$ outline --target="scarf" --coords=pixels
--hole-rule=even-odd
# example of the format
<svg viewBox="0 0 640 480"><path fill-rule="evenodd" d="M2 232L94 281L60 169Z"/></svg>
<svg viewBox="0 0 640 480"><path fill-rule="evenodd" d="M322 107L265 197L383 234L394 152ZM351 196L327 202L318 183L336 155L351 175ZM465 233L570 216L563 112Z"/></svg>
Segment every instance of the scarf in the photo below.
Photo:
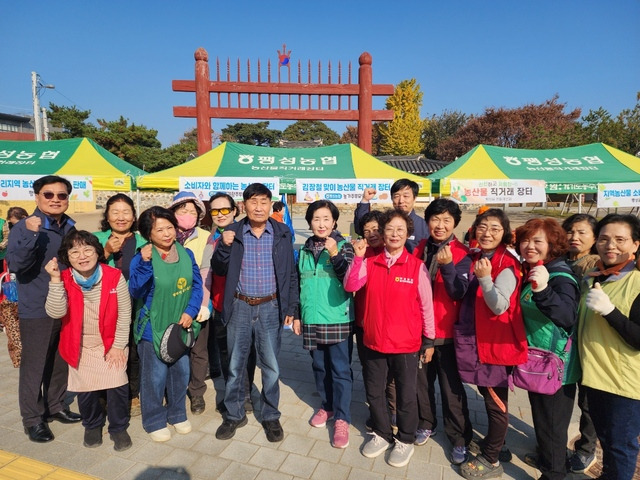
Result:
<svg viewBox="0 0 640 480"><path fill-rule="evenodd" d="M435 257L436 257L437 252L445 246L449 244L454 237L454 234L451 234L448 238L440 243L435 242L432 237L428 238L424 254L424 261L428 268L430 279L434 282L439 266L439 265Z"/></svg>
<svg viewBox="0 0 640 480"><path fill-rule="evenodd" d="M184 245L185 241L194 233L196 227L193 227L192 229L186 230L177 229L176 234L176 238L177 242L181 245Z"/></svg>
<svg viewBox="0 0 640 480"><path fill-rule="evenodd" d="M91 290L96 283L101 279L101 275L102 271L101 266L98 264L94 272L90 277L86 278L84 277L74 269L72 269L72 273L75 281L81 287L82 291L87 291Z"/></svg>
<svg viewBox="0 0 640 480"><path fill-rule="evenodd" d="M616 275L625 267L630 263L635 261L635 258L630 258L625 262L606 268L602 260L599 260L596 265L596 270L587 274L588 276L593 277L601 277L599 276L607 277L611 275Z"/></svg>

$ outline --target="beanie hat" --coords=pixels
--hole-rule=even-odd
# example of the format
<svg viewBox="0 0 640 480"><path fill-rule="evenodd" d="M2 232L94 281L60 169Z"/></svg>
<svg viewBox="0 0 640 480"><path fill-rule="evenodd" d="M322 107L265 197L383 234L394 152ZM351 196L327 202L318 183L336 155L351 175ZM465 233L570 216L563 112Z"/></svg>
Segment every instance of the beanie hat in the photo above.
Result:
<svg viewBox="0 0 640 480"><path fill-rule="evenodd" d="M188 202L193 202L198 212L198 223L202 221L206 210L204 205L202 201L192 192L182 191L175 195L168 209L174 211L181 205Z"/></svg>

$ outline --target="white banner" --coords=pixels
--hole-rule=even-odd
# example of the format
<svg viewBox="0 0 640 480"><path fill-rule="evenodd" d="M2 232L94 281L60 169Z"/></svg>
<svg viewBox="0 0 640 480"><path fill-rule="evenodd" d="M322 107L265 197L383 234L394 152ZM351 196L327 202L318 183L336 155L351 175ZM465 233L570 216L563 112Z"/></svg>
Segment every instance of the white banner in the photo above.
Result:
<svg viewBox="0 0 640 480"><path fill-rule="evenodd" d="M226 193L236 200L243 200L243 192L251 183L261 183L271 190L274 197L278 197L280 186L278 177L179 177L179 190L192 192L200 199L207 202L215 193L222 192Z"/></svg>
<svg viewBox="0 0 640 480"><path fill-rule="evenodd" d="M332 201L334 203L357 203L361 200L363 192L367 188L374 188L377 192L371 202L387 203L391 202L390 188L394 181L393 179L296 179L296 202L303 203L310 203L320 199Z"/></svg>
<svg viewBox="0 0 640 480"><path fill-rule="evenodd" d="M15 175L10 174L3 175L0 181L0 200L35 200L33 189L33 182L43 176L41 175ZM73 188L70 197L70 201L93 202L93 189L91 176L78 176L60 175L71 183Z"/></svg>
<svg viewBox="0 0 640 480"><path fill-rule="evenodd" d="M510 203L537 203L546 201L545 186L545 181L539 180L499 179L494 180L476 179L449 179L451 188L451 197L464 204Z"/></svg>
<svg viewBox="0 0 640 480"><path fill-rule="evenodd" d="M598 184L597 201L597 207L600 208L625 207L640 207L640 183L636 182L632 183Z"/></svg>

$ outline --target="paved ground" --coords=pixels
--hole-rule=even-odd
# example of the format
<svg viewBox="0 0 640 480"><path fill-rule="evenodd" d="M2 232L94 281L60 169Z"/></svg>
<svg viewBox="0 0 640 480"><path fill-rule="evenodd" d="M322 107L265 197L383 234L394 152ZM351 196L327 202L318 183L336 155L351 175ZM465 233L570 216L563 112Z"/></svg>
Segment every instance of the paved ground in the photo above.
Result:
<svg viewBox="0 0 640 480"><path fill-rule="evenodd" d="M0 451L0 478L56 478L62 480L77 478L69 470L86 474L102 479L125 480L171 480L240 479L260 480L275 479L400 479L440 480L461 478L445 456L450 447L440 426L437 434L425 446L417 447L409 465L397 469L386 464L384 455L372 460L363 457L359 451L367 437L364 426L367 413L361 370L355 349L353 365L354 380L350 445L344 451L330 447L331 422L328 428L315 429L309 426L308 421L319 404L319 397L315 391L308 352L302 350L302 339L285 330L280 358L281 372L281 409L285 438L281 443L271 444L266 439L258 418L249 413L249 424L238 430L232 441L218 441L214 435L222 420L213 407L223 391L222 380L207 381L206 412L199 416L189 416L194 428L190 435L175 435L168 443L160 444L150 441L141 426L140 417L133 418L129 430L133 440L133 448L121 453L114 452L112 442L105 436L103 445L92 450L82 447L83 429L80 425L50 424L57 439L47 444L31 443L23 431L17 402L18 370L13 368L5 347L0 349ZM538 477L537 472L523 463L522 456L534 448L535 442L527 394L517 388L510 398L510 424L507 443L514 455L513 461L505 466L504 479L524 480ZM482 436L486 430L486 416L482 399L473 388L467 388L474 431ZM96 230L99 215L95 214L75 215L81 228ZM571 439L577 430L577 408L569 431ZM302 219L296 219L295 226L301 233L306 226ZM259 403L259 397L254 390L254 400ZM589 478L575 474L574 479ZM45 464L33 463L29 458ZM255 381L259 385L259 373Z"/></svg>

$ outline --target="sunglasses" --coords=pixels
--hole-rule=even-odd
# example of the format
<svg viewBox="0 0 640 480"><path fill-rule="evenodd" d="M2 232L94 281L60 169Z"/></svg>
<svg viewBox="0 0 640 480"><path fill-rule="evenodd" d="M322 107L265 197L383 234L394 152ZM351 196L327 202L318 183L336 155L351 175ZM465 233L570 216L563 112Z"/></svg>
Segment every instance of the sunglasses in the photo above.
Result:
<svg viewBox="0 0 640 480"><path fill-rule="evenodd" d="M39 195L42 195L45 199L50 200L51 200L57 195L58 200L67 200L69 196L67 193L59 193L55 194L54 192L44 192Z"/></svg>
<svg viewBox="0 0 640 480"><path fill-rule="evenodd" d="M231 214L232 210L231 208L222 208L220 209L211 209L210 213L212 217L213 216L216 216L220 214L225 215Z"/></svg>

